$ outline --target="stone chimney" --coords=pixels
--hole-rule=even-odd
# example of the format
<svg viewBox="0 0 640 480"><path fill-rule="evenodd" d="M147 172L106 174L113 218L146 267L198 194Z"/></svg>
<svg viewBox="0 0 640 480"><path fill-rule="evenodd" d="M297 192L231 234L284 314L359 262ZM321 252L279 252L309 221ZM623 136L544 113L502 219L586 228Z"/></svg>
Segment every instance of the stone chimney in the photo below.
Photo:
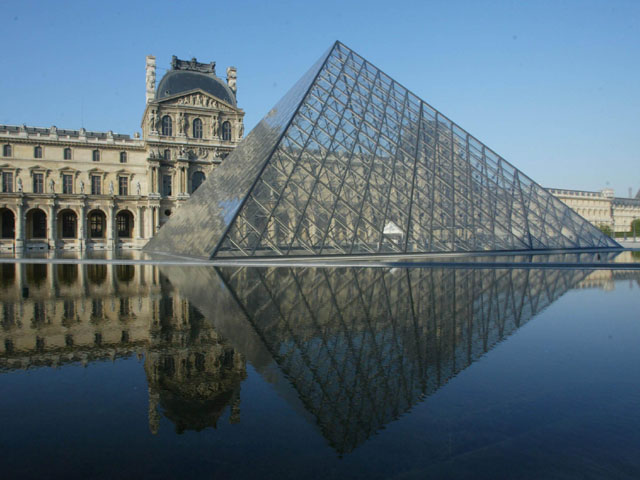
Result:
<svg viewBox="0 0 640 480"><path fill-rule="evenodd" d="M231 66L227 68L227 83L229 87L236 96L237 87L236 85L237 75L237 71L236 67Z"/></svg>
<svg viewBox="0 0 640 480"><path fill-rule="evenodd" d="M146 58L146 102L147 104L155 98L156 78L156 58L152 55L148 55Z"/></svg>

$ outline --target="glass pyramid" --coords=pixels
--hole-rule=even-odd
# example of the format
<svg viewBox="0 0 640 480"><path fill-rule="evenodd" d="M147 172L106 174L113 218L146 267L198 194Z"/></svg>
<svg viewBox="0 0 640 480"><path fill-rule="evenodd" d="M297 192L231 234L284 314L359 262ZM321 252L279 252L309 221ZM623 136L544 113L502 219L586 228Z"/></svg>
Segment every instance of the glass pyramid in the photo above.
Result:
<svg viewBox="0 0 640 480"><path fill-rule="evenodd" d="M344 45L337 41L261 122L147 245L146 251L210 258L214 257L352 255L599 248L620 246L470 134Z"/></svg>

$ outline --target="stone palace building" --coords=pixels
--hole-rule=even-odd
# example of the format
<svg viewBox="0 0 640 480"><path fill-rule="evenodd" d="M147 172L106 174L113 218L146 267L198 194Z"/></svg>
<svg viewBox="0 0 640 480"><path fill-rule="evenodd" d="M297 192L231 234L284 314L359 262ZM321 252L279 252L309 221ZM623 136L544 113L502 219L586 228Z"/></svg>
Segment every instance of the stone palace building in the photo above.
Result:
<svg viewBox="0 0 640 480"><path fill-rule="evenodd" d="M597 227L609 227L613 232L632 233L632 222L640 217L640 190L635 198L629 198L615 197L613 189L607 188L597 192L588 191L548 188L549 192L558 198L564 203ZM636 235L640 237L640 231L636 231Z"/></svg>
<svg viewBox="0 0 640 480"><path fill-rule="evenodd" d="M119 248L141 248L236 146L243 136L243 111L236 103L236 67L228 67L226 81L216 76L215 62L201 63L194 59L187 61L173 57L170 69L156 86L156 61L154 56L146 56L146 106L142 116L142 137L105 132L22 126L0 125L0 171L2 178L0 193L0 251L46 250L51 249L80 250L101 250Z"/></svg>

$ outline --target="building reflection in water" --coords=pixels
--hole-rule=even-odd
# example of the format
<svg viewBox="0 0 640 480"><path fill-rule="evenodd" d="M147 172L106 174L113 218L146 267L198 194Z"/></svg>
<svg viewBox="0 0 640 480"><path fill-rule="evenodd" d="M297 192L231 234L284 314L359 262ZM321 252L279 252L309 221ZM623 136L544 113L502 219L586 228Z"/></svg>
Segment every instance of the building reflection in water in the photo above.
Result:
<svg viewBox="0 0 640 480"><path fill-rule="evenodd" d="M0 303L2 307L0 322L0 372L46 366L57 366L79 362L85 365L95 361L128 357L135 355L144 360L149 392L149 425L153 433L158 432L160 413L173 422L177 432L215 427L221 415L229 408L231 422L239 421L240 384L246 376L245 358L216 333L211 324L159 274L157 267L141 265L16 264L2 263L0 270Z"/></svg>
<svg viewBox="0 0 640 480"><path fill-rule="evenodd" d="M159 429L160 413L173 422L177 432L214 427L227 410L232 423L240 420L240 385L246 377L246 361L300 413L316 424L329 443L340 453L350 452L370 436L435 391L572 287L609 287L617 274L637 282L637 274L578 270L479 268L272 268L157 267L150 265L3 264L0 269L2 315L0 333L0 371L136 356L143 357L149 392L149 427L154 434Z"/></svg>

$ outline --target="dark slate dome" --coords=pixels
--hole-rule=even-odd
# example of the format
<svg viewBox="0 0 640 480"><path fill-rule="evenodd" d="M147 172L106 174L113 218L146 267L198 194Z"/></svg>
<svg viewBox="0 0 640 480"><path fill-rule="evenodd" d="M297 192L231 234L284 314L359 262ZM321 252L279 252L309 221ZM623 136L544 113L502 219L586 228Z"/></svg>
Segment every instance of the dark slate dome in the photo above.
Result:
<svg viewBox="0 0 640 480"><path fill-rule="evenodd" d="M236 103L235 96L231 90L224 81L212 74L198 72L185 70L171 70L165 74L159 83L156 93L156 100L160 100L166 97L193 90L200 89L229 104L235 107Z"/></svg>

